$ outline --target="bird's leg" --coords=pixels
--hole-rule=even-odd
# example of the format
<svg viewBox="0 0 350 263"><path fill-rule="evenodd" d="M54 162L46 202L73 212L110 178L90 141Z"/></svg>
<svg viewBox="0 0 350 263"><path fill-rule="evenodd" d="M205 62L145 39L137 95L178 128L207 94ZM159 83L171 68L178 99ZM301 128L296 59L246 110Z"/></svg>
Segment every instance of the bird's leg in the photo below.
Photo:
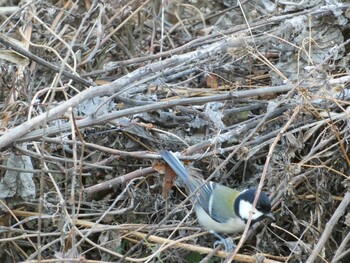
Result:
<svg viewBox="0 0 350 263"><path fill-rule="evenodd" d="M232 238L229 237L225 239L222 236L217 233L213 231L208 231L212 234L219 239L214 243L214 247L215 247L220 244L223 244L225 248L225 251L228 252L233 251L236 246L235 245L232 239Z"/></svg>

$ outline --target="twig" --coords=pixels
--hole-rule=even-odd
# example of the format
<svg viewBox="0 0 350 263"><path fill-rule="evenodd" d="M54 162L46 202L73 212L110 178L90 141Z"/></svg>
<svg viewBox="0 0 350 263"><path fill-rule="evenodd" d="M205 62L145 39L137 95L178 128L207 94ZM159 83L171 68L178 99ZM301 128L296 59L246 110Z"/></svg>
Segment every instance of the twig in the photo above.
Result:
<svg viewBox="0 0 350 263"><path fill-rule="evenodd" d="M175 55L180 53L188 49L194 48L205 44L209 44L208 41L218 41L227 36L240 31L244 31L246 28L246 24L242 25L238 25L230 29L221 31L218 33L211 34L191 41L179 47L166 51L157 54L120 61L111 62L109 67L102 70L97 70L81 75L84 76L93 76L106 73L107 72L113 71L118 68L123 67L134 64L137 64L152 60L158 59L162 57L166 57ZM320 7L303 10L302 11L290 14L286 14L279 16L274 16L266 20L262 21L260 20L251 24L251 29L256 29L267 25L271 25L285 20L294 18L298 16L309 15L316 15L321 14L326 15L332 12L331 7L325 6L321 8ZM343 9L347 9L350 5L350 4L338 4L337 8ZM280 28L275 31L281 33L285 31Z"/></svg>
<svg viewBox="0 0 350 263"><path fill-rule="evenodd" d="M174 241L168 239L155 236L151 236L147 237L147 235L139 232L133 232L129 235L135 236L141 239L147 239L147 240L155 243L162 244L166 243L171 245L173 247L181 248L190 251L192 251L205 254L210 254L213 250L213 249L195 245L180 243L179 240ZM237 254L234 259L235 260L241 262L255 263L256 261L256 256L259 256L259 254L252 256L240 254ZM214 255L218 257L225 258L228 254L229 253L223 251L219 251ZM272 260L264 258L261 262L264 263L279 263L279 261ZM265 257L265 255L262 256Z"/></svg>
<svg viewBox="0 0 350 263"><path fill-rule="evenodd" d="M332 230L334 227L338 222L339 218L343 215L345 211L348 207L350 202L350 191L347 191L345 194L343 199L336 210L331 218L326 225L326 226L319 240L312 253L307 260L306 263L310 263L315 262L315 261L317 257L321 257L319 254L331 234Z"/></svg>
<svg viewBox="0 0 350 263"><path fill-rule="evenodd" d="M297 106L294 110L293 114L286 124L284 126L277 135L269 150L263 170L259 184L253 204L253 207L255 207L259 198L259 197L264 181L272 155L276 146L278 142L291 124L294 120L298 114L300 110L300 106ZM252 211L251 209L250 214L250 215L246 224L246 226L241 238L235 249L233 253L226 258L224 262L227 263L231 262L234 257L244 242L248 232L252 217Z"/></svg>
<svg viewBox="0 0 350 263"><path fill-rule="evenodd" d="M141 170L136 170L132 172L104 182L99 184L88 187L88 188L84 189L84 193L86 196L86 200L91 200L95 198L95 196L102 192L104 193L108 193L108 191L112 189L119 184L127 182L135 178L141 177L147 175L151 173L156 172L152 167L147 167L149 168L139 169Z"/></svg>
<svg viewBox="0 0 350 263"><path fill-rule="evenodd" d="M182 105L201 104L213 101L218 101L243 98L260 95L285 92L289 91L293 88L289 85L264 88L253 89L255 90L240 91L219 95L211 96L200 98L192 98L180 99L164 102L160 102L126 109L111 113L100 115L97 117L89 116L84 119L76 121L79 128L89 127L98 124L107 122L114 119L148 111ZM39 129L30 133L30 136L24 136L33 128L41 123L46 118L46 112L20 125L7 131L4 135L0 137L0 149L16 141L21 141L37 139L42 137L44 129ZM119 85L115 84L93 87L78 94L69 100L50 110L48 116L48 120L58 118L65 113L69 106L77 106L79 103L95 96L103 96L108 94ZM70 126L69 123L54 127L49 127L45 129L45 135L52 135L60 132L69 130ZM122 80L117 83L123 82Z"/></svg>
<svg viewBox="0 0 350 263"><path fill-rule="evenodd" d="M346 246L350 240L350 232L348 232L348 233L344 239L343 240L341 244L338 248L335 254L331 263L335 263L340 261L340 259L344 257L348 254L350 253L350 249L347 249L347 250L343 252L343 251L346 247Z"/></svg>
<svg viewBox="0 0 350 263"><path fill-rule="evenodd" d="M48 62L19 46L10 41L8 37L3 34L0 33L0 42L8 48L13 50L30 59L50 70L57 73L61 71L60 67ZM73 74L67 71L63 71L62 74L63 75L69 78L74 80L79 83L87 87L94 86L94 84L82 78L75 74Z"/></svg>
<svg viewBox="0 0 350 263"><path fill-rule="evenodd" d="M216 254L224 247L222 243L219 245L210 253L199 262L200 263L206 263L210 261L213 256L215 256L215 254Z"/></svg>

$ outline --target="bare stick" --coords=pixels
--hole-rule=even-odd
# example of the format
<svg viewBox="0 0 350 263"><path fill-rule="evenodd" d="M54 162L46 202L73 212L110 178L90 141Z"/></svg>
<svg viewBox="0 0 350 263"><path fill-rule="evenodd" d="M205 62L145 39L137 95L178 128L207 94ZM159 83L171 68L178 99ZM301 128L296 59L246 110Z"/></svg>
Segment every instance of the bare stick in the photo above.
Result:
<svg viewBox="0 0 350 263"><path fill-rule="evenodd" d="M327 224L325 229L322 234L320 239L317 244L312 253L307 260L306 263L310 263L315 262L316 258L318 257L320 252L324 246L327 240L328 240L333 228L337 223L340 217L344 214L346 208L347 209L348 208L350 201L350 191L346 192L342 201Z"/></svg>

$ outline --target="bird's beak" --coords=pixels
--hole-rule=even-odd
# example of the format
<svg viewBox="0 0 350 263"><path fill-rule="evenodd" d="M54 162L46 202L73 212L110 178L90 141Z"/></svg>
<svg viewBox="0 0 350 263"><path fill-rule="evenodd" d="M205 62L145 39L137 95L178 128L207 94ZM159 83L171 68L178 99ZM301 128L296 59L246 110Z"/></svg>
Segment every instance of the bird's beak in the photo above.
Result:
<svg viewBox="0 0 350 263"><path fill-rule="evenodd" d="M272 213L270 212L266 214L265 213L265 217L267 217L275 221L276 221L276 220Z"/></svg>

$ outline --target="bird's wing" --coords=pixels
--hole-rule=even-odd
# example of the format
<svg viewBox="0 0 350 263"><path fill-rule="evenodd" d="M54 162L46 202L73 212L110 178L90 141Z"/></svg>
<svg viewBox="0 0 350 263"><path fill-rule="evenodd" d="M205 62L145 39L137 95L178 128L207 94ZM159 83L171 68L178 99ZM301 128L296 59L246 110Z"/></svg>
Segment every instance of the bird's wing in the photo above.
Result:
<svg viewBox="0 0 350 263"><path fill-rule="evenodd" d="M208 214L215 220L221 223L224 223L233 218L237 217L239 216L235 214L234 209L234 202L237 197L239 193L239 191L223 186L224 185L215 184L215 190L210 202L210 206L208 208Z"/></svg>
<svg viewBox="0 0 350 263"><path fill-rule="evenodd" d="M205 183L202 187L203 180L189 176L187 171L180 160L172 153L167 151L160 151L160 154L165 161L167 162L177 175L181 176L180 177L188 187L190 193L194 192L200 185L201 187L197 193L193 196L192 200L201 206L209 216L210 216L216 221L222 223L226 222L233 217L235 217L234 208L234 201L239 193L238 191L218 184L213 182Z"/></svg>
<svg viewBox="0 0 350 263"><path fill-rule="evenodd" d="M222 223L226 222L236 216L234 210L234 201L240 192L238 191L213 182L209 182L202 186L197 197L197 202L202 206L206 213L212 217L216 221ZM192 183L197 187L203 183L203 181L198 179L192 179Z"/></svg>
<svg viewBox="0 0 350 263"><path fill-rule="evenodd" d="M210 200L213 192L216 186L216 183L212 182L208 182L203 185L203 180L192 177L190 177L192 186L190 190L192 192L196 190L197 188L201 186L201 187L197 193L194 197L193 200L203 207L203 208L209 215L209 212Z"/></svg>

